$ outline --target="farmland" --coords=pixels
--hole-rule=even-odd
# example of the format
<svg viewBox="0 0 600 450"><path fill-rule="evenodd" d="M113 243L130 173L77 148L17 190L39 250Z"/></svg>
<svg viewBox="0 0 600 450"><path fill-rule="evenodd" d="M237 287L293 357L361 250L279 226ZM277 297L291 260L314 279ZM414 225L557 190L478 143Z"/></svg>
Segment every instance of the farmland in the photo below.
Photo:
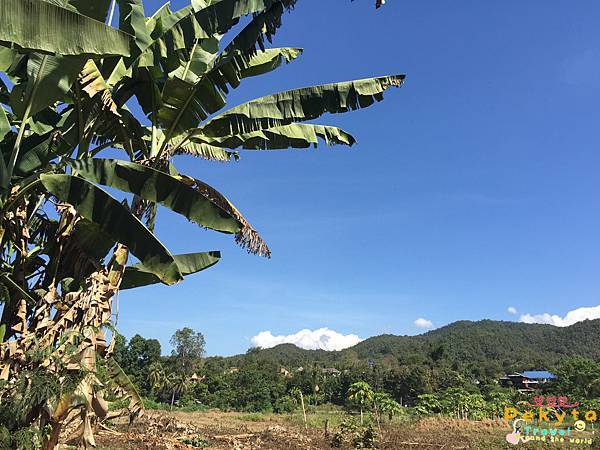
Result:
<svg viewBox="0 0 600 450"><path fill-rule="evenodd" d="M178 448L241 449L311 449L332 448L336 443L336 437L342 417L337 413L322 412L310 418L308 431L303 428L301 414L288 415L228 413L215 411L187 413L183 412L150 411L130 427L122 421L98 433L98 443L101 448L112 449L171 449ZM377 444L382 449L422 448L441 449L464 449L469 448L492 449L505 448L503 441L509 426L500 421L473 422L442 418L431 418L414 421L398 420L384 427ZM354 448L349 435L347 441L339 443L340 448Z"/></svg>

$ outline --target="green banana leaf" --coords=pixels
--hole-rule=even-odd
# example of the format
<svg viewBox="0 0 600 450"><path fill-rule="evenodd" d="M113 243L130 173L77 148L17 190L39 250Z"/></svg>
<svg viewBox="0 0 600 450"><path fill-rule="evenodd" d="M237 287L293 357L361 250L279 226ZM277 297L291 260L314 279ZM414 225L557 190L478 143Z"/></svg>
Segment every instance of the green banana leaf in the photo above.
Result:
<svg viewBox="0 0 600 450"><path fill-rule="evenodd" d="M220 146L211 145L194 138L192 138L180 143L175 142L169 150L169 155L188 155L198 157L207 160L226 162L239 160L239 154L236 152L231 152L226 150ZM183 141L183 139L179 139L179 141Z"/></svg>
<svg viewBox="0 0 600 450"><path fill-rule="evenodd" d="M13 63L15 57L17 53L13 49L2 47L0 47L0 71L5 72L10 68Z"/></svg>
<svg viewBox="0 0 600 450"><path fill-rule="evenodd" d="M103 190L83 178L62 174L41 174L40 180L46 190L60 200L73 206L81 216L99 225L102 231L117 241L126 245L131 252L135 256L165 284L173 284L183 279L172 256L160 241L123 205Z"/></svg>
<svg viewBox="0 0 600 450"><path fill-rule="evenodd" d="M136 163L107 159L89 159L71 161L70 165L80 176L90 181L135 194L146 200L160 204L184 216L197 224L210 229L225 233L232 234L238 233L242 227L241 222L226 210L177 178L151 168Z"/></svg>
<svg viewBox="0 0 600 450"><path fill-rule="evenodd" d="M186 57L182 57L177 68L168 75L179 78L191 83L195 83L213 67L213 64L219 52L219 44L222 36L217 36L211 38L199 40L193 46Z"/></svg>
<svg viewBox="0 0 600 450"><path fill-rule="evenodd" d="M133 41L134 47L131 53L131 57L137 57L140 53L151 45L152 39L146 25L146 21L145 17L144 8L141 0L117 0L119 8L119 25L120 29L128 33L134 37Z"/></svg>
<svg viewBox="0 0 600 450"><path fill-rule="evenodd" d="M68 4L77 10L77 12L83 15L91 18L101 22L105 22L107 18L108 13L111 2L111 0L69 0Z"/></svg>
<svg viewBox="0 0 600 450"><path fill-rule="evenodd" d="M297 0L221 0L208 2L195 2L191 5L175 12L171 11L167 3L146 22L146 32L150 31L150 40L143 36L144 32L140 26L134 30L124 28L128 31L135 31L137 47L140 54L146 56L152 56L147 50L155 46L159 47L163 61L173 56L173 52L191 48L199 40L212 38L217 35L223 35L239 22L240 18L248 15L259 14L277 5L282 5L286 9L292 9ZM152 66L158 63L151 58L143 66ZM140 28L140 34L139 39L137 32ZM134 64L131 60L129 65Z"/></svg>
<svg viewBox="0 0 600 450"><path fill-rule="evenodd" d="M200 78L195 84L185 80L189 72L184 68L180 78L173 76L168 79L164 86L162 94L162 104L157 113L158 119L165 129L169 130L166 136L176 137L190 128L194 128L204 119L223 108L226 103L224 93L228 92L227 85L238 87L241 79L260 75L276 69L285 61L287 63L299 56L303 50L294 48L276 48L259 52L248 58L241 67L241 59L232 58L224 61L204 77Z"/></svg>
<svg viewBox="0 0 600 450"><path fill-rule="evenodd" d="M0 42L4 42L8 46L14 45L22 49L46 52L61 55L96 55L100 56L119 55L128 56L131 36L124 32L108 26L98 21L56 4L40 0L0 0Z"/></svg>
<svg viewBox="0 0 600 450"><path fill-rule="evenodd" d="M107 359L107 372L114 389L120 398L129 400L128 408L130 416L134 417L141 416L144 411L143 401L131 379L127 376L115 360L112 357Z"/></svg>
<svg viewBox="0 0 600 450"><path fill-rule="evenodd" d="M53 151L53 132L48 132L40 135L33 134L24 140L21 146L22 152L19 156L15 169L17 174L22 176L26 176L41 168L46 166L56 155Z"/></svg>
<svg viewBox="0 0 600 450"><path fill-rule="evenodd" d="M219 57L219 62L224 59L228 59L234 55L239 54L246 56L250 56L254 54L257 46L264 51L265 47L264 38L271 42L273 36L282 25L282 17L285 11L284 3L278 2L270 7L255 15L249 22L231 41L223 51Z"/></svg>
<svg viewBox="0 0 600 450"><path fill-rule="evenodd" d="M31 103L29 115L33 115L61 99L70 89L86 61L86 57L76 56L56 56L33 53L29 57L27 64L27 80L15 86L10 95L10 104L14 113L21 119Z"/></svg>
<svg viewBox="0 0 600 450"><path fill-rule="evenodd" d="M165 83L162 94L162 104L157 113L158 120L167 131L167 140L178 136L188 129L196 127L200 122L224 107L226 103L223 93L209 79L202 79L197 83L191 83L176 77L170 77Z"/></svg>
<svg viewBox="0 0 600 450"><path fill-rule="evenodd" d="M401 86L404 80L405 75L396 75L315 86L287 91L263 97L243 104L217 115L205 125L199 129L199 134L214 137L219 137L262 130L277 126L315 119L325 113L341 113L367 107L383 99L383 92L393 86Z"/></svg>
<svg viewBox="0 0 600 450"><path fill-rule="evenodd" d="M245 149L260 150L271 150L293 148L307 148L311 146L317 147L320 139L324 140L327 145L343 145L352 146L356 141L354 137L340 128L329 126L306 124L289 124L250 133L214 138L203 136L197 136L193 138L208 145L231 149L235 149L241 147Z"/></svg>
<svg viewBox="0 0 600 450"><path fill-rule="evenodd" d="M222 60L217 65L208 75L213 82L218 85L221 90L227 92L227 84L237 89L242 79L262 75L278 68L284 63L288 63L300 56L303 50L299 48L271 48L259 51L248 57L244 56L234 57Z"/></svg>
<svg viewBox="0 0 600 450"><path fill-rule="evenodd" d="M4 139L4 138L11 130L10 122L9 121L6 112L6 110L0 104L0 141Z"/></svg>
<svg viewBox="0 0 600 450"><path fill-rule="evenodd" d="M180 271L184 277L188 275L202 271L211 267L219 262L221 255L217 250L212 252L208 252L174 255L174 258L178 266ZM157 277L142 264L137 264L126 268L123 277L120 287L121 290L136 288L161 282Z"/></svg>
<svg viewBox="0 0 600 450"><path fill-rule="evenodd" d="M228 82L223 77L222 71L218 68L225 66L234 66L236 69L236 73L240 73L247 69L250 59L257 54L257 46L264 51L265 49L264 36L270 43L273 36L282 23L281 18L285 10L283 3L277 3L268 9L254 16L251 20L223 51L213 62L211 68L211 78L222 85Z"/></svg>
<svg viewBox="0 0 600 450"><path fill-rule="evenodd" d="M216 34L224 34L237 24L240 18L248 15L260 13L278 4L282 4L287 9L292 9L298 0L221 0L216 2L212 2L204 8L200 9L193 14L188 16L178 24L185 31L195 25L199 25L202 31L209 36ZM195 18L195 23L190 20Z"/></svg>
<svg viewBox="0 0 600 450"><path fill-rule="evenodd" d="M36 304L37 301L30 295L30 293L25 290L17 283L13 280L10 274L6 273L2 273L0 276L0 280L8 287L13 290L17 292L19 296L27 301L31 305Z"/></svg>
<svg viewBox="0 0 600 450"><path fill-rule="evenodd" d="M116 243L114 239L103 231L100 225L94 222L85 219L81 219L76 223L71 236L71 240L76 243L77 247L83 251L88 256L98 261L103 260Z"/></svg>

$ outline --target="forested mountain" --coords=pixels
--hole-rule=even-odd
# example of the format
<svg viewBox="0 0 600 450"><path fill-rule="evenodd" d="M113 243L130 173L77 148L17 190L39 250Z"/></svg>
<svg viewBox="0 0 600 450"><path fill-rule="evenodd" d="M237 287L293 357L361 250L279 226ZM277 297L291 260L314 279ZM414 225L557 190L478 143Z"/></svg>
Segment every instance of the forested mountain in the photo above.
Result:
<svg viewBox="0 0 600 450"><path fill-rule="evenodd" d="M562 328L547 325L485 320L476 322L460 321L418 336L405 336L383 335L370 338L346 350L334 352L319 350L303 350L291 344L285 344L269 349L248 351L255 358L271 361L290 368L316 364L325 366L340 367L368 364L369 359L378 365L390 368L408 365L438 365L471 368L476 372L481 370L490 375L506 371L555 367L561 359L567 356L582 356L596 361L600 361L600 320L586 321ZM248 354L225 358L225 362L231 365L241 364Z"/></svg>

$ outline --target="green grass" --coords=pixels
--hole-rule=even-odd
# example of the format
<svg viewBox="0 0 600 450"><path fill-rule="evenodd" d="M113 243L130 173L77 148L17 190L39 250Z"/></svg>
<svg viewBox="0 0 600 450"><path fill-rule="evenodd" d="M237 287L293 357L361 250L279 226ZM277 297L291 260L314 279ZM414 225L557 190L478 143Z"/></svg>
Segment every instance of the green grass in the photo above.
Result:
<svg viewBox="0 0 600 450"><path fill-rule="evenodd" d="M273 417L277 415L270 413L250 413L246 414L243 414L239 416L235 417L239 420L249 422L255 422L270 421L272 416Z"/></svg>
<svg viewBox="0 0 600 450"><path fill-rule="evenodd" d="M151 399L143 398L144 408L148 410L171 411L171 405L167 403L163 403L157 402ZM204 405L200 404L194 404L181 407L174 405L172 411L189 412L204 412L209 410L210 408Z"/></svg>

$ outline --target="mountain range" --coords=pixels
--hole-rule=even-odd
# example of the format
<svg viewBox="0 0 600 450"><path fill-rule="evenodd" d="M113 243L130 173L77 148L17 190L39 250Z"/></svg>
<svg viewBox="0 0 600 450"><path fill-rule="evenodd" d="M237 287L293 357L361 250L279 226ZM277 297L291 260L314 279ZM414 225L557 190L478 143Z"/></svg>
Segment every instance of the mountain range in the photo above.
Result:
<svg viewBox="0 0 600 450"><path fill-rule="evenodd" d="M250 349L247 354L225 358L229 365L240 364L249 354L256 358L271 361L286 367L297 367L315 364L325 367L344 367L360 365L378 365L391 368L410 365L445 365L495 368L497 372L517 370L516 371L554 368L564 357L581 356L600 362L600 319L580 322L568 327L556 327L551 325L485 320L475 322L469 321L460 321L417 336L382 335L367 339L352 347L341 351L304 350L292 344L284 344L268 349Z"/></svg>

